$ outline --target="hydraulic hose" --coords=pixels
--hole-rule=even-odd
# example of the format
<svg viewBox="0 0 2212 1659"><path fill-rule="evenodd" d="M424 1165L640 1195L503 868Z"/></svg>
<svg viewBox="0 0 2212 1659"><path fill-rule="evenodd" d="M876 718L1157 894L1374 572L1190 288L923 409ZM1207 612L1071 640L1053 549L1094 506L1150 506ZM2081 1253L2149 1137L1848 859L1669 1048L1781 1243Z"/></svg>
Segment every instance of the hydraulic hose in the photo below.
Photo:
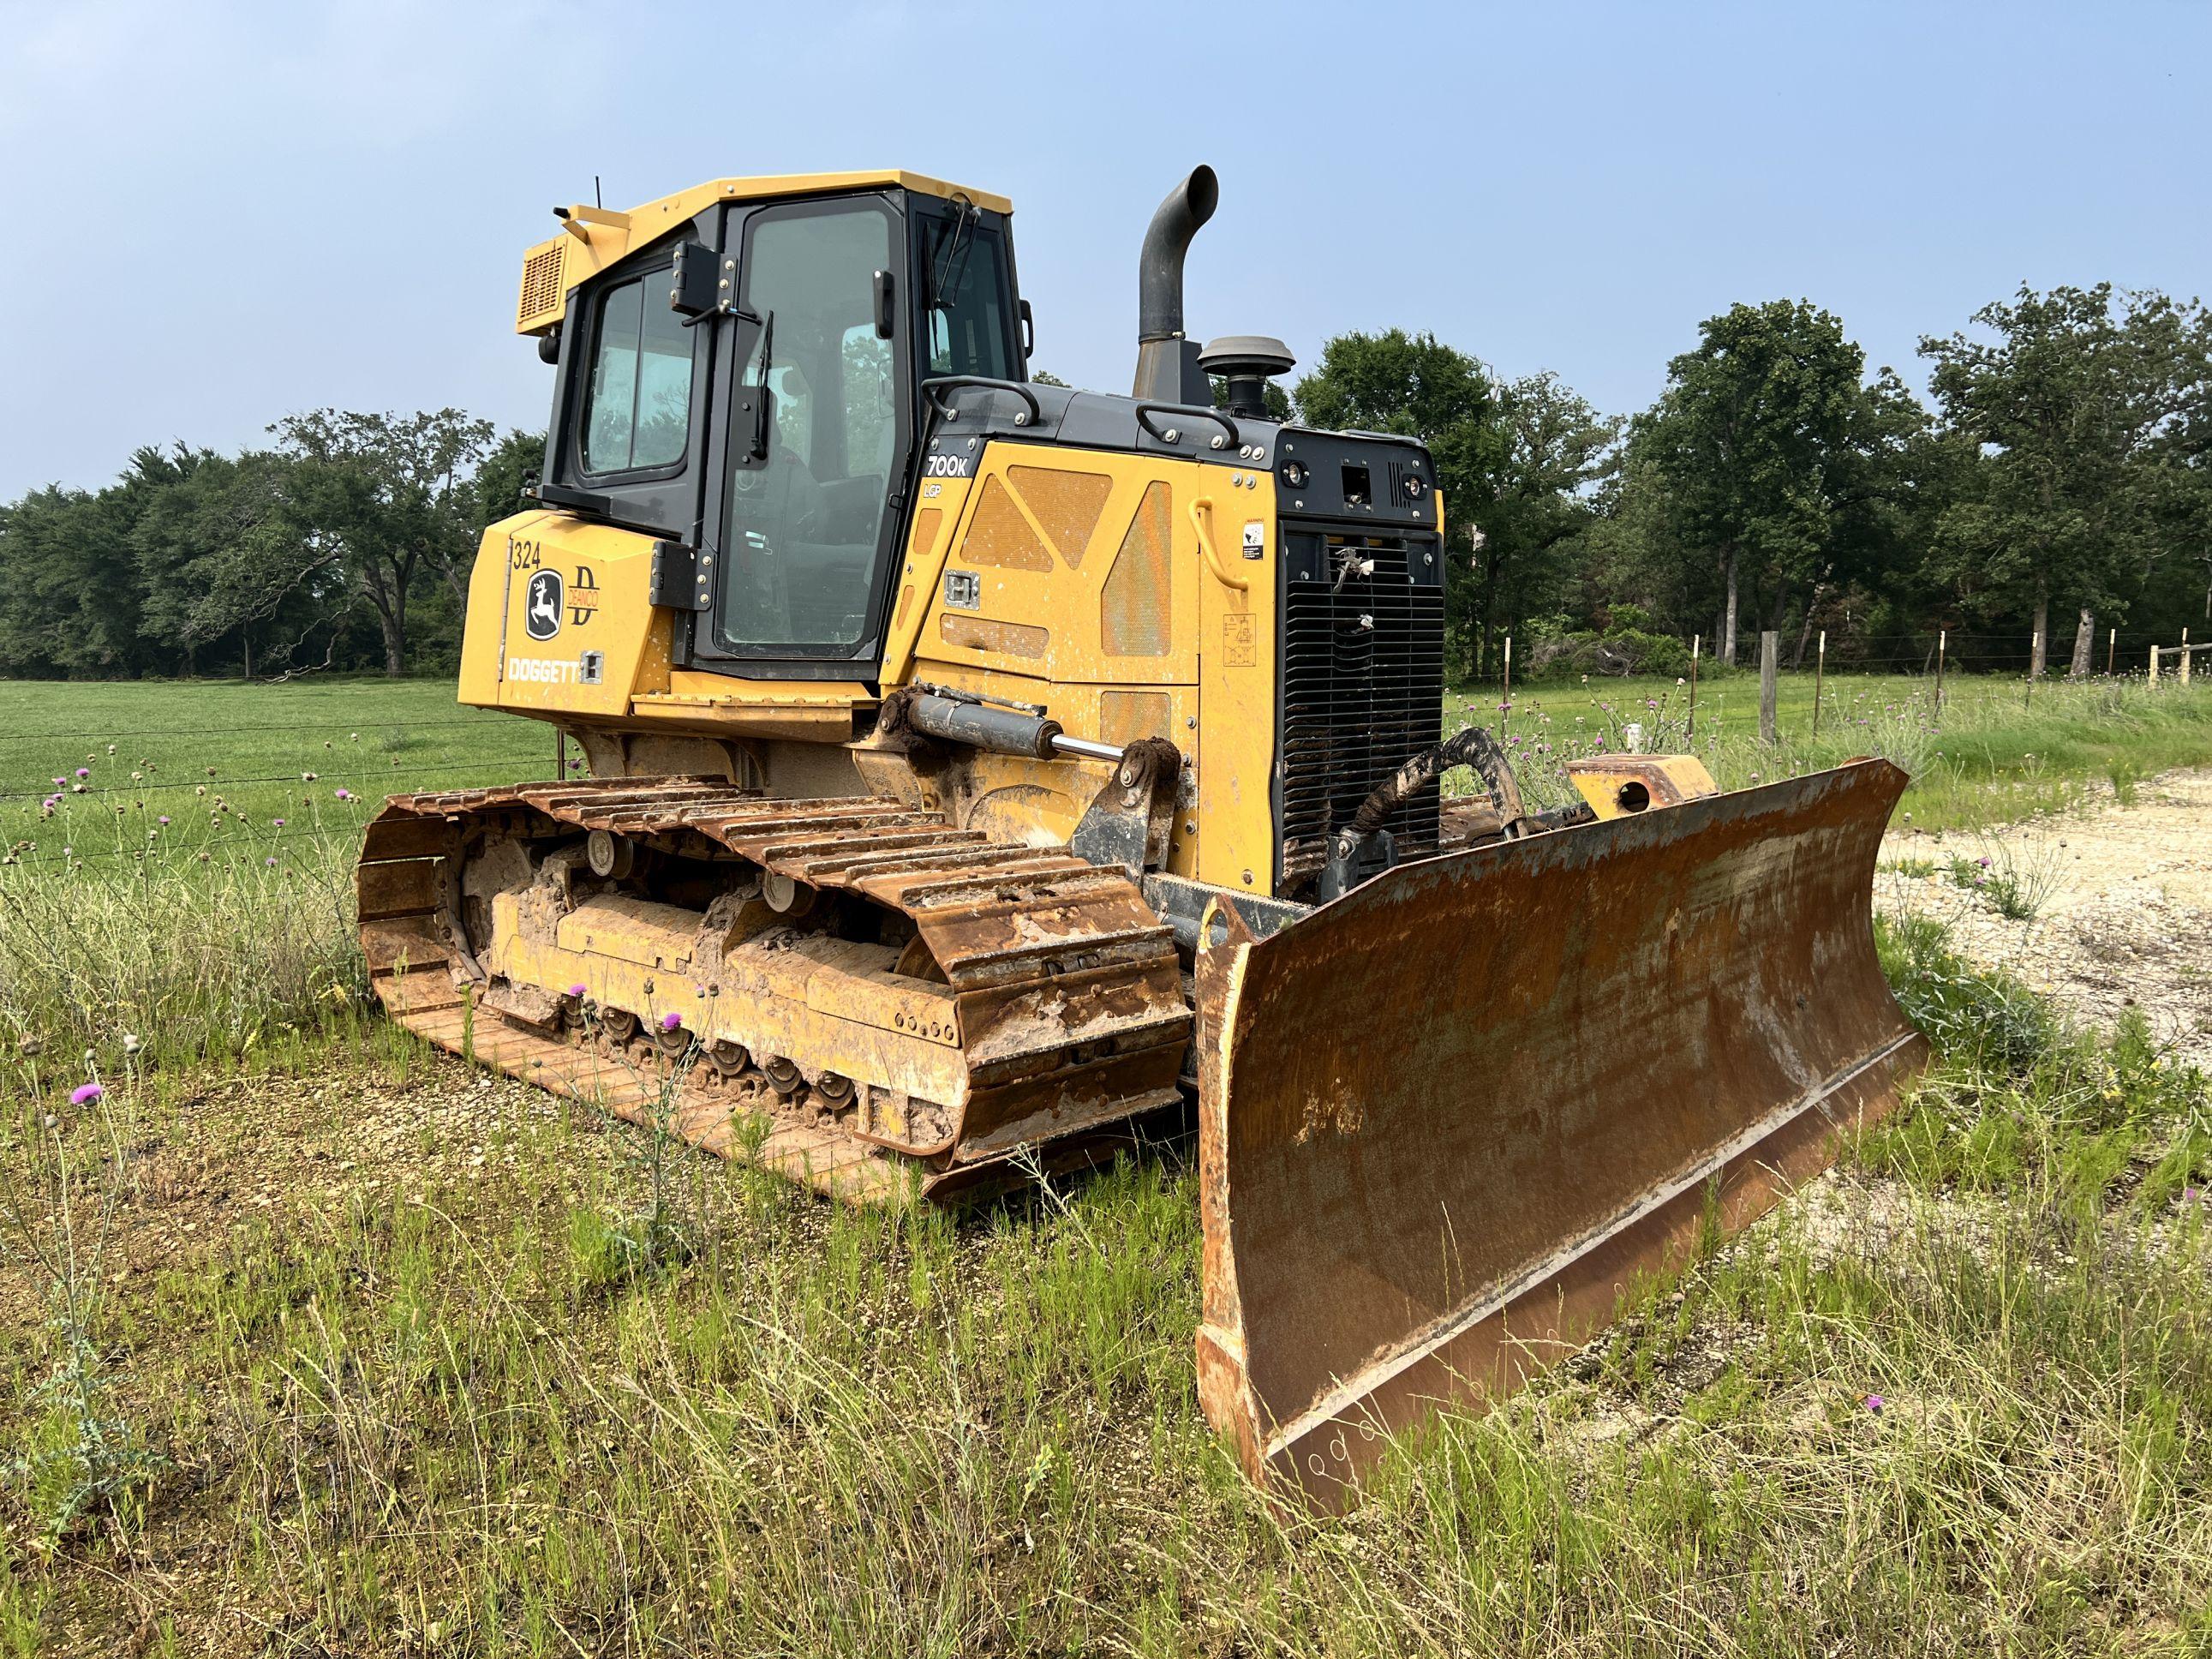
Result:
<svg viewBox="0 0 2212 1659"><path fill-rule="evenodd" d="M1483 779L1509 836L1517 834L1516 827L1527 817L1508 760L1492 733L1485 726L1472 726L1413 757L1370 793L1352 817L1346 833L1356 842L1379 830L1407 798L1443 772L1460 765L1471 765Z"/></svg>

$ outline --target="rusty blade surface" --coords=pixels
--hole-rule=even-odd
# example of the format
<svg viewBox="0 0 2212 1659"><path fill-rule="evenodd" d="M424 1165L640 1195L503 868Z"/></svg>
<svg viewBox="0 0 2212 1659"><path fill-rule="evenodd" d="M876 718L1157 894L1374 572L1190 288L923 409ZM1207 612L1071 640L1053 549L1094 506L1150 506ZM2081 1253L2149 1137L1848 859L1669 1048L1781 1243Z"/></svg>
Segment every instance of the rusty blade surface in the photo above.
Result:
<svg viewBox="0 0 2212 1659"><path fill-rule="evenodd" d="M1831 1158L1838 1129L1884 1112L1926 1049L1890 994L1874 951L1869 898L1879 838L1906 777L1887 762L1867 761L1805 778L1402 866L1260 942L1236 928L1198 962L1205 1313L1198 1345L1201 1400L1255 1480L1339 1506L1395 1431L1449 1401L1496 1397L1606 1324L1636 1275L1679 1258L1713 1203L1723 1226L1740 1226Z"/></svg>

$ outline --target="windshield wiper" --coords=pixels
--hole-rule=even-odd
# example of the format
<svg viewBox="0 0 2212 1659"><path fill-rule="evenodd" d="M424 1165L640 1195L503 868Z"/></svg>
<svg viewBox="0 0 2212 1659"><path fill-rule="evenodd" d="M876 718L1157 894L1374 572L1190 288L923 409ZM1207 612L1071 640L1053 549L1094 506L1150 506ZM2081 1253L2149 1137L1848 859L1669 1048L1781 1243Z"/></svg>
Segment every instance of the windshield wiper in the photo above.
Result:
<svg viewBox="0 0 2212 1659"><path fill-rule="evenodd" d="M765 459L769 453L772 396L769 378L773 368L773 335L775 312L771 309L766 312L761 322L759 386L750 455L754 459Z"/></svg>
<svg viewBox="0 0 2212 1659"><path fill-rule="evenodd" d="M953 219L939 239L938 258L933 263L929 308L950 312L975 240L971 231L981 213L970 199L956 198Z"/></svg>

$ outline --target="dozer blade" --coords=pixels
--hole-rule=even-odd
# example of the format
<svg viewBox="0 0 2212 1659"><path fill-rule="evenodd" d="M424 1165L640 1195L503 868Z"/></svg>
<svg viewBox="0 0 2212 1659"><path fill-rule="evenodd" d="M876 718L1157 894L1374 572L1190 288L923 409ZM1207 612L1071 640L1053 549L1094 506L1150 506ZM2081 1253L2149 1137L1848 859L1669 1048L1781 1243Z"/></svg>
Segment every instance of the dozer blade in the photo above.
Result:
<svg viewBox="0 0 2212 1659"><path fill-rule="evenodd" d="M1838 1131L1886 1112L1926 1049L1887 990L1872 939L1869 895L1880 837L1906 777L1887 761L1860 761L1832 771L1399 867L1263 939L1221 911L1228 932L1198 960L1205 1313L1198 1345L1201 1400L1255 1480L1334 1508L1347 1504L1389 1437L1443 1403L1498 1398L1607 1324L1637 1276L1683 1259L1711 1212L1723 1230L1740 1227L1833 1157Z"/></svg>

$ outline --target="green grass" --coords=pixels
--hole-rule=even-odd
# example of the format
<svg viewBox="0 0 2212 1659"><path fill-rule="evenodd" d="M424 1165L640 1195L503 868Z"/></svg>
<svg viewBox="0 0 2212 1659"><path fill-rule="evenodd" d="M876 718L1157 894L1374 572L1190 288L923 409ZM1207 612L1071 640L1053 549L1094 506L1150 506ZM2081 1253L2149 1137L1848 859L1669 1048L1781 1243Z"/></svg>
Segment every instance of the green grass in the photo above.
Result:
<svg viewBox="0 0 2212 1659"><path fill-rule="evenodd" d="M61 1052L97 1046L114 1058L120 1031L139 1036L149 1060L229 1060L352 1018L350 1001L362 988L353 927L350 868L363 826L388 793L547 778L554 770L553 735L544 724L459 707L449 682L362 679L255 687L234 684L0 683L0 1043L42 1042Z"/></svg>
<svg viewBox="0 0 2212 1659"><path fill-rule="evenodd" d="M362 1008L344 865L382 792L544 775L552 757L542 726L453 709L443 684L3 687L0 698L36 762L29 783L90 771L50 819L7 802L20 863L0 868L0 1465L33 1472L0 1484L0 1652L611 1653L2201 1653L2212 1650L2211 1099L2131 1028L2105 1043L2069 1031L2025 992L1960 964L1924 923L1882 934L1892 976L1944 1056L1914 1102L1813 1202L1639 1295L1607 1339L1491 1416L1444 1419L1400 1449L1364 1509L1340 1522L1281 1516L1249 1492L1198 1413L1191 1368L1200 1242L1193 1176L1179 1146L961 1222L836 1210L769 1177L686 1157L439 1058ZM1903 682L1832 683L1820 745L1756 746L1753 684L1701 691L1697 747L1730 785L1875 749L1922 761L1917 812L1960 827L2061 804L2090 785L2212 757L2203 692L2049 686L2021 719L2002 684L1957 683L1941 730L1927 732ZM1522 748L1617 745L1629 696L1540 686L1513 711ZM74 1216L79 1324L51 1317L61 1194ZM96 1109L67 1107L83 1048L115 1086ZM665 1224L683 1248L640 1249Z"/></svg>
<svg viewBox="0 0 2212 1659"><path fill-rule="evenodd" d="M1777 690L1777 745L1760 741L1757 676L1739 672L1699 685L1692 726L1686 688L1672 679L1542 681L1515 690L1510 714L1501 716L1496 689L1463 689L1447 702L1448 728L1478 718L1505 733L1531 804L1551 805L1573 798L1558 762L1626 747L1627 724L1643 724L1644 752L1695 752L1724 788L1801 775L1869 753L1892 757L1914 776L1899 811L1918 829L1974 830L2068 807L2102 785L2130 799L2138 779L2170 768L2212 763L2212 684L2150 688L2142 679L2040 684L2029 699L2019 678L1954 676L1947 679L1942 708L1936 709L1932 680L1913 676L1828 676L1822 688L1820 732L1813 733L1814 680L1810 673L1784 676ZM1447 781L1471 790L1471 774Z"/></svg>
<svg viewBox="0 0 2212 1659"><path fill-rule="evenodd" d="M2212 1170L2212 1106L2203 1079L2160 1064L2136 1030L2106 1044L2069 1032L2033 998L1954 960L1918 922L1882 936L1887 965L1943 1055L1914 1103L1811 1201L1639 1295L1608 1339L1487 1417L1450 1417L1399 1449L1364 1510L1331 1522L1275 1514L1246 1487L1198 1414L1192 1375L1199 1238L1192 1173L1175 1147L967 1221L842 1211L751 1171L687 1158L671 1198L692 1249L647 1273L616 1243L647 1202L638 1136L440 1061L393 1074L406 1040L301 1053L259 1085L210 1097L160 1077L110 1098L143 1188L91 1281L106 1397L157 1468L46 1547L33 1492L0 1492L0 1643L24 1653L264 1650L331 1653L1678 1654L2203 1653L2212 1632L2212 1256L2200 1194ZM28 1390L55 1363L15 1261L0 1273L0 1452L71 1437ZM70 1115L44 1138L15 1071L0 1167L22 1192L68 1148L82 1209L101 1170L99 1118Z"/></svg>
<svg viewBox="0 0 2212 1659"><path fill-rule="evenodd" d="M551 776L555 734L543 723L459 706L449 680L343 679L270 686L228 682L157 683L0 681L0 843L27 865L44 867L69 858L93 866L196 860L201 852L225 860L308 857L319 842L353 838L386 793ZM60 804L48 815L41 803L58 795Z"/></svg>

